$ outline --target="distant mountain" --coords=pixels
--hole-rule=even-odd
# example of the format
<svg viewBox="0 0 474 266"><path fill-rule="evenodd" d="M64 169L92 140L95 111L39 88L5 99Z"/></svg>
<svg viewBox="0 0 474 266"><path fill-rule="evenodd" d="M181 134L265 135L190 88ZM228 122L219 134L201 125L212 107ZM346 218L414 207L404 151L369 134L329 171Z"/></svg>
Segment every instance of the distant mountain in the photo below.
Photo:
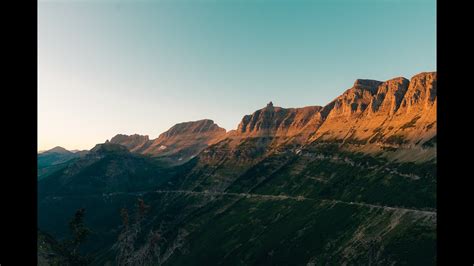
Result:
<svg viewBox="0 0 474 266"><path fill-rule="evenodd" d="M216 142L222 139L226 133L225 129L221 128L210 119L196 121L179 123L170 128L169 130L161 134L157 139L149 140L148 136L134 135L129 136L120 134L113 137L109 142L122 145L132 152L133 152L160 158L167 162L174 164L180 164L185 162L200 153L203 149Z"/></svg>
<svg viewBox="0 0 474 266"><path fill-rule="evenodd" d="M89 152L87 151L89 150L79 150L75 149L77 150L72 150L70 151L76 154L83 155L84 155Z"/></svg>
<svg viewBox="0 0 474 266"><path fill-rule="evenodd" d="M70 151L65 149L65 148L58 146L55 147L49 150L44 151L43 154L69 154L74 153Z"/></svg>
<svg viewBox="0 0 474 266"><path fill-rule="evenodd" d="M84 156L70 161L63 167L50 175L39 183L38 188L38 194L53 195L83 194L127 191L133 191L151 189L155 187L159 184L158 178L162 175L160 164L151 158L129 152L125 146L108 142L110 143L98 144Z"/></svg>
<svg viewBox="0 0 474 266"><path fill-rule="evenodd" d="M64 167L67 162L76 158L83 156L88 151L80 151L75 153L65 149L65 148L58 146L51 149L38 154L38 160L37 158L38 165L37 170L38 168L38 179L43 178L51 173L56 171Z"/></svg>
<svg viewBox="0 0 474 266"><path fill-rule="evenodd" d="M95 255L93 264L146 265L372 265L436 265L436 190L437 184L436 173L436 72L425 72L408 79L396 78L386 81L359 79L348 90L325 106L311 106L300 108L282 108L269 103L263 108L243 117L236 130L227 132L209 119L177 124L154 140L138 135L117 135L108 142L96 146L86 156L69 161L66 165L38 182L39 227L60 239L68 232L68 218L79 208L87 208L94 235L85 250Z"/></svg>
<svg viewBox="0 0 474 266"><path fill-rule="evenodd" d="M110 143L119 144L125 146L129 151L134 152L138 152L142 151L146 148L151 144L149 137L136 134L128 136L128 135L119 134L115 136L110 140Z"/></svg>

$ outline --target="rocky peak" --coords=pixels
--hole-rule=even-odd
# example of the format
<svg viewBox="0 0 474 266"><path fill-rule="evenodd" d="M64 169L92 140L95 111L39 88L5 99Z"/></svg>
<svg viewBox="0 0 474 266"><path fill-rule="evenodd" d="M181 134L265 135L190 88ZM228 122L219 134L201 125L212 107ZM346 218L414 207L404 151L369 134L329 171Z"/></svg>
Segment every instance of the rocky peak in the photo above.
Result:
<svg viewBox="0 0 474 266"><path fill-rule="evenodd" d="M51 153L66 154L71 154L72 152L67 150L67 149L64 148L59 146L57 146L53 148L42 153L45 154Z"/></svg>
<svg viewBox="0 0 474 266"><path fill-rule="evenodd" d="M437 86L436 79L437 81L437 76L436 72L423 72L412 77L410 84L404 98L402 102L402 107L406 108L408 112L414 108L426 108L430 106L435 102L436 98L436 92Z"/></svg>
<svg viewBox="0 0 474 266"><path fill-rule="evenodd" d="M109 143L98 144L93 148L92 148L88 154L89 155L93 156L94 155L98 155L117 154L124 154L129 153L128 149L125 146L108 142Z"/></svg>
<svg viewBox="0 0 474 266"><path fill-rule="evenodd" d="M146 135L132 134L134 135L117 134L117 135L113 137L110 141L112 143L120 143L120 142L133 140L140 141L145 141L149 140L149 137Z"/></svg>
<svg viewBox="0 0 474 266"><path fill-rule="evenodd" d="M333 141L358 147L366 152L385 152L389 149L410 149L417 145L420 152L417 158L432 158L434 152L428 149L428 144L420 148L425 143L436 137L436 72L425 72L414 76L409 80L402 77L393 78L384 82L366 82L366 80L359 80L355 82L353 87L349 89L320 111L324 121L315 134L311 137L311 141ZM412 152L403 154L403 159L413 159L406 154L415 154Z"/></svg>
<svg viewBox="0 0 474 266"><path fill-rule="evenodd" d="M143 150L142 153L154 156L165 156L174 163L184 163L210 145L224 138L226 134L226 130L215 124L213 120L207 119L180 123L175 125L165 132L161 134L157 139L149 141L150 145Z"/></svg>
<svg viewBox="0 0 474 266"><path fill-rule="evenodd" d="M282 136L288 136L296 134L300 130L308 125L313 117L323 108L319 106L311 106L300 108L289 108L275 107L271 101L266 107L256 111L253 114L244 116L239 124L235 135L242 137Z"/></svg>
<svg viewBox="0 0 474 266"><path fill-rule="evenodd" d="M380 85L380 82L371 80L356 80L354 86L345 91L342 95L338 97L326 107L324 111L331 116L350 116L354 114L358 114L363 112L369 105L371 103L372 97L377 91L377 86Z"/></svg>
<svg viewBox="0 0 474 266"><path fill-rule="evenodd" d="M167 138L176 136L180 135L195 134L205 134L213 132L224 133L227 131L223 128L219 127L213 120L207 119L202 120L179 123L175 125L165 132L160 135L159 138Z"/></svg>
<svg viewBox="0 0 474 266"><path fill-rule="evenodd" d="M146 135L140 135L136 134L130 135L119 134L115 136L110 140L110 143L115 144L119 144L125 146L129 151L136 152L148 145L149 141L149 137Z"/></svg>
<svg viewBox="0 0 474 266"><path fill-rule="evenodd" d="M381 81L366 79L358 79L354 81L353 88L366 89L370 91L375 92L376 88L382 83Z"/></svg>
<svg viewBox="0 0 474 266"><path fill-rule="evenodd" d="M332 102L323 108L321 112L324 118L328 116L335 117L349 117L354 116L358 117L364 113L368 112L368 114L381 112L391 114L395 113L400 106L410 83L408 79L401 77L397 77L383 82L375 80L363 79L357 79L352 87L346 90L342 95L338 97Z"/></svg>
<svg viewBox="0 0 474 266"><path fill-rule="evenodd" d="M391 79L384 82L379 85L376 93L373 97L370 104L370 108L369 113L375 113L380 112L386 115L387 114L392 115L397 111L406 92L410 83L408 79L401 77Z"/></svg>
<svg viewBox="0 0 474 266"><path fill-rule="evenodd" d="M281 118L283 117L287 110L279 107L274 107L272 101L263 108L256 111L250 115L245 115L238 126L237 132L242 133L255 133L260 132L262 133L270 129L275 129L280 122L281 124Z"/></svg>

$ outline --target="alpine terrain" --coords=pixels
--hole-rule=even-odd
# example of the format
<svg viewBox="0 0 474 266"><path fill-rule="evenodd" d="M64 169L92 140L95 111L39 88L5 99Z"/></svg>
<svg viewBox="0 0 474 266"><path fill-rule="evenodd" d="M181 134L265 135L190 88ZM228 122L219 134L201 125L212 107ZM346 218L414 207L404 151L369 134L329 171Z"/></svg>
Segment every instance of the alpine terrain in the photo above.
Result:
<svg viewBox="0 0 474 266"><path fill-rule="evenodd" d="M84 223L91 230L77 252L89 256L89 265L436 265L436 143L437 72L423 72L409 79L399 77L384 81L359 79L346 91L325 106L310 106L298 108L283 108L269 103L261 109L244 116L234 130L227 131L208 119L177 124L154 139L140 135L117 135L81 155L57 149L54 156L43 152L38 156L39 170L42 174L38 181L38 225L43 248L38 255L47 266L46 250L56 256L63 266L75 264L55 247L62 241L71 237L70 220L80 208L85 210Z"/></svg>

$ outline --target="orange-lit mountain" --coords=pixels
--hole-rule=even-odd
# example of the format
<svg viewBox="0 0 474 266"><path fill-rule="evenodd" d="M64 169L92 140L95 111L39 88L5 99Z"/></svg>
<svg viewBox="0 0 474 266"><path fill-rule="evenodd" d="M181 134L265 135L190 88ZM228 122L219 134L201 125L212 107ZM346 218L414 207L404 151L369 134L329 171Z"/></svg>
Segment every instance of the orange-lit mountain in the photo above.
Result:
<svg viewBox="0 0 474 266"><path fill-rule="evenodd" d="M258 110L251 115L244 116L236 131L232 132L229 136L240 137L244 138L249 137L283 137L283 138L296 136L301 137L307 137L315 131L313 129L318 127L322 121L319 114L322 107L318 106L311 106L300 108L289 108L287 109L273 106L271 101L265 108Z"/></svg>
<svg viewBox="0 0 474 266"><path fill-rule="evenodd" d="M315 134L311 137L311 141L333 141L340 142L342 146L347 146L351 149L371 153L381 153L390 157L405 160L419 160L430 159L435 156L436 128L436 108L437 104L436 89L436 72L416 74L410 81L404 78L395 78L384 82L356 80L355 85L322 109L328 113L320 127L315 130Z"/></svg>
<svg viewBox="0 0 474 266"><path fill-rule="evenodd" d="M244 116L237 129L229 132L226 136L225 147L229 150L240 149L243 143L253 138L260 151L267 153L279 149L289 148L295 145L304 146L320 143L336 143L343 149L376 155L380 155L390 159L405 161L425 161L435 158L436 130L436 72L425 72L414 76L411 80L400 77L388 80L384 82L372 80L357 79L352 87L324 107L312 106L301 108L285 108L273 106L271 102L265 107L249 115ZM239 155L248 153L249 146L246 151L237 151ZM249 159L257 155L248 155ZM220 143L223 149L224 143Z"/></svg>
<svg viewBox="0 0 474 266"><path fill-rule="evenodd" d="M399 77L385 81L361 79L356 80L351 88L325 106L310 106L299 108L285 108L274 106L272 101L263 108L243 117L236 130L227 132L212 121L207 119L191 122L179 123L160 135L157 139L151 140L147 136L133 135L116 135L110 142L126 146L130 151L158 157L166 157L178 162L184 162L198 154L210 145L215 144L213 150L220 146L223 150L218 152L229 155L225 150L231 151L246 148L237 152L236 157L247 153L250 158L258 154L249 155L252 150L259 149L259 155L286 147L303 146L313 143L337 143L341 148L359 152L381 155L388 158L409 161L429 160L435 157L436 129L436 72L423 72L409 79ZM249 140L253 141L255 147L244 146Z"/></svg>
<svg viewBox="0 0 474 266"><path fill-rule="evenodd" d="M129 151L157 157L161 157L167 159L172 162L184 162L195 156L205 148L214 143L222 139L226 135L226 130L220 127L211 120L206 119L202 120L180 123L175 125L165 132L160 134L158 138L150 140L148 136L134 135L129 136L118 134L110 140L111 143L124 145Z"/></svg>
<svg viewBox="0 0 474 266"><path fill-rule="evenodd" d="M148 136L144 136L136 134L130 135L131 136L127 135L119 134L115 136L110 140L110 143L124 145L129 151L134 152L141 152L148 147L151 143Z"/></svg>
<svg viewBox="0 0 474 266"><path fill-rule="evenodd" d="M185 160L198 154L203 149L209 145L221 139L225 135L226 131L225 129L221 128L211 120L206 119L197 121L180 123L172 127L167 131L161 134L157 139L153 140L149 147L143 151L143 153L155 156L171 156L176 157L177 160Z"/></svg>
<svg viewBox="0 0 474 266"><path fill-rule="evenodd" d="M324 107L284 108L275 106L271 103L250 115L244 116L237 129L227 133L224 139L204 149L198 156L197 164L184 180L195 180L185 185L186 189L224 191L235 186L252 190L277 173L283 172L282 176L298 176L304 172L312 172L308 165L326 160L349 165L358 163L350 160L347 154L369 158L375 158L385 163L414 163L427 166L430 170L436 158L436 73L419 73L411 79L397 78L383 82L370 80L357 80L352 87ZM236 184L244 175L248 180L237 186ZM309 176L313 178L319 180L319 176Z"/></svg>

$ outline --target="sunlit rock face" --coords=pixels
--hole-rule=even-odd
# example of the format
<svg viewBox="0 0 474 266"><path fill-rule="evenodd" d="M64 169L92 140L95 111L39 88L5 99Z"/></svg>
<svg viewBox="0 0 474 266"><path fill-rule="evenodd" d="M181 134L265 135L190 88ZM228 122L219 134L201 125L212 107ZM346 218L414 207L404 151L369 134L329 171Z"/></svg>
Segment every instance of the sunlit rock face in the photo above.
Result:
<svg viewBox="0 0 474 266"><path fill-rule="evenodd" d="M159 156L180 155L180 158L187 159L196 155L209 145L218 141L224 137L226 133L226 130L220 127L211 120L207 119L197 121L180 123L172 127L167 131L163 133L156 139L152 143L148 148L143 151L144 154L148 154L154 156Z"/></svg>
<svg viewBox="0 0 474 266"><path fill-rule="evenodd" d="M135 134L130 136L121 134L117 135L110 140L111 143L119 144L125 146L129 151L155 157L165 157L174 163L183 163L195 156L205 148L214 143L222 139L226 135L226 130L220 127L211 120L206 119L202 120L180 123L175 125L155 139L150 140L148 136L143 136Z"/></svg>
<svg viewBox="0 0 474 266"><path fill-rule="evenodd" d="M398 77L385 81L358 79L354 82L353 86L325 106L310 106L299 108L286 108L275 106L271 101L263 108L243 117L235 130L227 132L209 119L176 124L157 138L150 140L148 136L134 135L118 135L111 139L111 143L121 144L131 151L155 157L168 158L177 163L182 163L194 157L207 148L222 141L218 146L232 154L240 156L234 160L246 161L257 155L248 150L242 150L250 140L255 143L259 154L275 150L321 142L334 142L349 150L382 155L389 158L412 161L429 160L436 156L436 72L423 72L409 79ZM205 157L213 153L207 150ZM248 154L248 158L241 157Z"/></svg>
<svg viewBox="0 0 474 266"><path fill-rule="evenodd" d="M390 157L396 153L408 149L413 151L398 158L409 160L428 160L435 157L435 150L434 146L436 133L436 72L425 72L414 76L411 80L399 77L383 82L371 82L362 87L359 80L355 82L354 86L322 109L328 113L322 124L310 141L335 141L355 149L371 153L377 153L381 152Z"/></svg>
<svg viewBox="0 0 474 266"><path fill-rule="evenodd" d="M145 136L136 134L128 136L128 135L119 134L115 136L110 140L110 143L124 145L129 151L134 152L139 152L141 151L151 144L148 136Z"/></svg>
<svg viewBox="0 0 474 266"><path fill-rule="evenodd" d="M235 135L243 137L272 137L276 136L281 137L291 137L303 133L312 121L314 124L314 116L316 116L322 107L318 106L311 106L300 108L288 108L276 107L270 102L266 107L256 111L253 114L244 116L239 124ZM315 130L314 128L309 131Z"/></svg>

